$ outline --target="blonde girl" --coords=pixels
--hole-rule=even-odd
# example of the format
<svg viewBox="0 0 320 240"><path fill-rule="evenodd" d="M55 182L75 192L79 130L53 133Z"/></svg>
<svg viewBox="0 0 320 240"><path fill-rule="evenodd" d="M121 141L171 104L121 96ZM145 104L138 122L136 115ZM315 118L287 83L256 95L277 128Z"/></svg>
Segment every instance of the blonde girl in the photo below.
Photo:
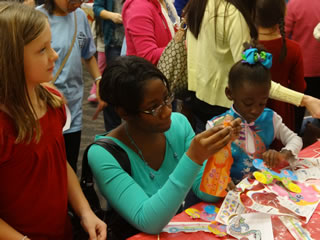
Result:
<svg viewBox="0 0 320 240"><path fill-rule="evenodd" d="M96 217L90 208L81 190L75 174L66 160L65 148L62 130L66 120L65 109L59 92L42 85L54 79L52 74L58 55L51 47L51 32L46 16L30 7L23 4L8 2L0 2L0 50L1 54L0 63L0 217L0 239L34 240L53 239L67 240L72 239L71 225L67 212L68 201L81 219L83 227L89 234L91 239L106 239L106 225Z"/></svg>

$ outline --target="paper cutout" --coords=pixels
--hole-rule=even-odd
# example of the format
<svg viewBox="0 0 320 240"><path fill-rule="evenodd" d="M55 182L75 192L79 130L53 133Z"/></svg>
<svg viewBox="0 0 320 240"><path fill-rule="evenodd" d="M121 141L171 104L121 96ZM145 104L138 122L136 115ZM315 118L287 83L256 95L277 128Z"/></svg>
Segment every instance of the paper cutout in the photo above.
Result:
<svg viewBox="0 0 320 240"><path fill-rule="evenodd" d="M262 185L259 185L263 188L261 189L256 189L248 191L241 193L241 200L245 207L254 211L260 212L268 214L279 215L284 215L295 216L295 213L286 208L281 205L277 195L269 190Z"/></svg>
<svg viewBox="0 0 320 240"><path fill-rule="evenodd" d="M240 194L241 203L242 202L246 208L254 211L261 212L269 214L280 215L292 216L300 219L306 223L309 221L319 202L319 196L312 186L309 186L305 183L298 183L302 190L301 194L292 193L286 189L282 185L273 184L265 185L261 184L255 186L250 190L246 190ZM300 199L304 201L298 200Z"/></svg>
<svg viewBox="0 0 320 240"><path fill-rule="evenodd" d="M213 205L207 205L205 206L204 206L203 210L201 210L194 208L189 208L185 210L186 214L190 216L191 218L195 219L199 219L199 218L205 221L211 222L211 221L215 220L216 217L219 210L219 208Z"/></svg>
<svg viewBox="0 0 320 240"><path fill-rule="evenodd" d="M197 231L211 232L208 228L208 226L212 223L206 222L169 222L169 224L164 227L162 231L163 232L173 233L182 232L199 232Z"/></svg>
<svg viewBox="0 0 320 240"><path fill-rule="evenodd" d="M210 157L209 158L206 164L203 174L200 186L200 190L208 194L215 196L222 197L226 196L227 192L225 191L230 181L230 171L233 161L231 150L231 144L228 144L223 148L219 151Z"/></svg>
<svg viewBox="0 0 320 240"><path fill-rule="evenodd" d="M313 159L301 159L294 164L296 165L293 166L295 170L294 172L298 178L299 181L305 181L311 179L320 179L320 159L315 159L311 158Z"/></svg>
<svg viewBox="0 0 320 240"><path fill-rule="evenodd" d="M184 232L188 233L193 232L198 232L200 231L205 232L212 233L219 237L222 237L227 235L226 228L226 226L220 224L215 221L211 222L171 222L163 228L162 232L173 233Z"/></svg>
<svg viewBox="0 0 320 240"><path fill-rule="evenodd" d="M216 221L225 225L227 225L228 221L229 218L234 215L243 213L245 212L245 208L240 202L239 195L240 193L232 191L229 191L222 204L218 213L216 217Z"/></svg>
<svg viewBox="0 0 320 240"><path fill-rule="evenodd" d="M257 240L274 240L271 220L271 216L261 213L248 213L246 214L237 215L231 218L227 227L227 233L234 237L238 239Z"/></svg>
<svg viewBox="0 0 320 240"><path fill-rule="evenodd" d="M261 172L257 172L257 171L253 173L254 177L260 182L264 184L268 184L272 183L274 179L281 181L284 186L291 191L296 193L300 193L301 191L300 187L296 184L291 181L299 179L297 177L292 171L288 170L281 170L280 174L272 170L267 167L262 159L254 159L253 162L253 166L258 169L262 171Z"/></svg>
<svg viewBox="0 0 320 240"><path fill-rule="evenodd" d="M303 228L301 223L296 219L291 217L286 217L282 216L278 218L281 220L281 221L287 228L293 237L297 240L313 240L310 233L304 228Z"/></svg>
<svg viewBox="0 0 320 240"><path fill-rule="evenodd" d="M205 205L202 210L194 208L189 208L185 210L186 214L190 216L191 218L196 219L201 219L207 222L211 222L208 226L208 230L219 237L222 237L227 235L225 225L223 225L215 221L214 221L219 211L219 208L213 205ZM200 229L197 230L201 231Z"/></svg>
<svg viewBox="0 0 320 240"><path fill-rule="evenodd" d="M318 194L317 193L313 187L305 184L297 182L298 186L300 187L301 191L302 192L298 193L291 192L277 184L273 184L269 186L268 186L271 190L279 195L279 196L286 197L293 202L298 205L303 206L316 204L319 200Z"/></svg>
<svg viewBox="0 0 320 240"><path fill-rule="evenodd" d="M200 211L197 209L193 208L189 208L184 211L188 214L186 215L188 215L194 219L200 218Z"/></svg>
<svg viewBox="0 0 320 240"><path fill-rule="evenodd" d="M227 229L226 225L223 225L217 222L218 221L213 221L208 227L208 228L210 231L211 232L219 237L223 237L227 235Z"/></svg>

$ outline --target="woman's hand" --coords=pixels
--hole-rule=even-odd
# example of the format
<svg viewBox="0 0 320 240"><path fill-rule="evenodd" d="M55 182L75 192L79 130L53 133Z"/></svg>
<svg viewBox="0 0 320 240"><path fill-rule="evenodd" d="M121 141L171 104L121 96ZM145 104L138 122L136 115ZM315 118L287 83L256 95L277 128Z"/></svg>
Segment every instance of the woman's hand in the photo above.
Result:
<svg viewBox="0 0 320 240"><path fill-rule="evenodd" d="M301 106L302 106L306 107L308 111L309 111L313 118L320 118L320 100L314 97L308 95L304 95L302 99Z"/></svg>
<svg viewBox="0 0 320 240"><path fill-rule="evenodd" d="M215 126L195 136L191 143L189 148L186 154L195 162L201 165L207 159L212 155L220 150L230 142L238 138L241 128L241 119L239 118L232 120L233 118L231 116L227 119L231 121L228 125L224 126L223 124Z"/></svg>
<svg viewBox="0 0 320 240"><path fill-rule="evenodd" d="M232 139L232 127L230 126L224 128L222 125L219 125L209 129L201 133L196 135L192 141L188 150L186 154L195 162L200 165L207 159L212 155L217 152L229 143Z"/></svg>
<svg viewBox="0 0 320 240"><path fill-rule="evenodd" d="M82 215L81 216L81 223L82 227L86 230L89 235L89 239L92 240L103 240L107 239L107 232L106 234L107 227L105 223L101 220L90 210L91 211L88 211Z"/></svg>
<svg viewBox="0 0 320 240"><path fill-rule="evenodd" d="M121 14L112 12L111 14L110 12L111 16L111 20L116 24L122 24L122 16Z"/></svg>

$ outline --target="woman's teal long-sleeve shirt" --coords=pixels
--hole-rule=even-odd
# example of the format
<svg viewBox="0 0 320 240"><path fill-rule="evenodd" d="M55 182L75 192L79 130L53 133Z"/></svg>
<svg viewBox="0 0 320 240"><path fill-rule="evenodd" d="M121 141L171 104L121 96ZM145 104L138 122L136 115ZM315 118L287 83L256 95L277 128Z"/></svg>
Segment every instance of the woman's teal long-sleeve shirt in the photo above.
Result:
<svg viewBox="0 0 320 240"><path fill-rule="evenodd" d="M202 173L204 168L192 161L185 153L189 147L190 143L194 136L194 133L188 121L182 114L176 113L171 114L172 123L170 129L165 133L166 139L166 151L164 160L161 166L157 171L147 166L144 162L138 155L119 140L111 137L110 138L123 148L128 155L131 166L131 176L126 173L120 166L116 159L106 150L102 147L97 145L93 145L88 152L88 160L96 181L101 192L111 206L132 225L138 229L146 233L155 234L160 232L176 213L191 187L196 195L203 200L210 202L217 201L218 198L203 193L199 189ZM150 177L150 172L155 176L152 180ZM106 137L104 136L98 136L97 138Z"/></svg>

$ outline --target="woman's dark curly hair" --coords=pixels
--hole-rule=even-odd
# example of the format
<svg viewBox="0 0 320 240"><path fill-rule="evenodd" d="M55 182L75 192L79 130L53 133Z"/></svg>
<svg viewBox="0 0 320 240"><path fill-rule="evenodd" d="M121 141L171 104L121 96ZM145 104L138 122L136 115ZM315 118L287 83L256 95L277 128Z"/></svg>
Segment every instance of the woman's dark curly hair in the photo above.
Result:
<svg viewBox="0 0 320 240"><path fill-rule="evenodd" d="M168 81L164 74L148 61L142 58L134 56L125 56L117 58L108 65L103 73L99 88L99 93L102 100L113 106L123 108L128 114L137 114L144 97L144 87L148 81L156 79L161 79L169 90L170 89Z"/></svg>

